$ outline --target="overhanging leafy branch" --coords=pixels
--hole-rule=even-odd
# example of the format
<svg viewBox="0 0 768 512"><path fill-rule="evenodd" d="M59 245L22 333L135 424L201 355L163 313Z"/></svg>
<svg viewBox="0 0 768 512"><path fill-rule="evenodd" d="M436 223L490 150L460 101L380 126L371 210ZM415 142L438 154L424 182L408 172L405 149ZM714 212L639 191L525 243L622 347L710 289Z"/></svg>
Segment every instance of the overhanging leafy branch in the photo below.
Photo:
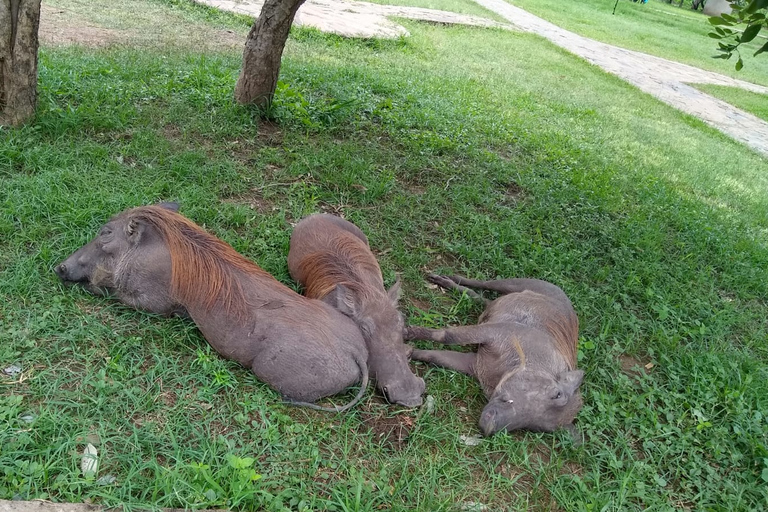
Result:
<svg viewBox="0 0 768 512"><path fill-rule="evenodd" d="M768 0L752 0L745 6L741 6L737 1L731 2L732 13L709 18L709 23L714 26L714 31L709 33L709 37L720 40L718 44L718 54L712 58L729 59L735 53L739 56L735 66L736 70L741 70L744 65L739 48L743 44L753 41L766 25L766 12L768 8ZM768 50L768 41L753 54L756 56ZM746 24L746 28L742 30L734 27Z"/></svg>

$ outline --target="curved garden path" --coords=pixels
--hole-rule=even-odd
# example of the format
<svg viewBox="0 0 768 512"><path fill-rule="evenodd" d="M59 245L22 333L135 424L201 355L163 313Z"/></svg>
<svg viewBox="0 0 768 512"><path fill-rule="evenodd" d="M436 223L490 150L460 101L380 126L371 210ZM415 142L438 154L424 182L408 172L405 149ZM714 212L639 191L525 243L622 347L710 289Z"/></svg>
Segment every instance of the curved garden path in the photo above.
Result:
<svg viewBox="0 0 768 512"><path fill-rule="evenodd" d="M712 84L742 88L757 93L768 94L768 88L665 59L599 42L563 29L502 0L473 0L478 4L500 15L518 29L538 34L572 53L636 86L641 90L686 113L694 116L768 157L768 123L723 101L702 92L688 84ZM513 27L475 16L469 16L429 9L381 5L358 1L326 0L307 0L297 13L296 24L316 27L322 30L352 37L397 37L408 35L407 30L386 18L393 16L444 23L453 23L505 28ZM264 0L195 0L200 3L257 17Z"/></svg>
<svg viewBox="0 0 768 512"><path fill-rule="evenodd" d="M473 0L478 4L497 13L522 30L535 33L612 74L616 75L647 93L670 105L703 121L768 157L768 123L757 117L696 89L688 84L714 84L741 88L757 93L768 94L768 88L665 59L599 42L563 29L502 0Z"/></svg>

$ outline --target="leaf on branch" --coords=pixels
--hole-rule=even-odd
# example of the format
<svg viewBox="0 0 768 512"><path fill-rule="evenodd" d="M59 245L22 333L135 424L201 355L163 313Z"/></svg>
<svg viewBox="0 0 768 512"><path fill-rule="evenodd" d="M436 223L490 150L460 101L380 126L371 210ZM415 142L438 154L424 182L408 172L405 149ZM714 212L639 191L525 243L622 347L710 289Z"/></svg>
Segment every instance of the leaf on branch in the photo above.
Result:
<svg viewBox="0 0 768 512"><path fill-rule="evenodd" d="M743 62L741 58L739 58L735 66L736 71L740 71L743 67Z"/></svg>
<svg viewBox="0 0 768 512"><path fill-rule="evenodd" d="M763 25L760 24L754 24L748 26L744 31L740 39L740 42L745 43L752 41L757 35L760 31Z"/></svg>
<svg viewBox="0 0 768 512"><path fill-rule="evenodd" d="M711 25L729 25L729 22L725 20L720 17L710 17L708 20Z"/></svg>
<svg viewBox="0 0 768 512"><path fill-rule="evenodd" d="M717 39L723 39L724 36L714 32L707 33L710 38Z"/></svg>
<svg viewBox="0 0 768 512"><path fill-rule="evenodd" d="M744 10L748 13L752 14L759 10L764 9L768 7L768 0L752 0Z"/></svg>
<svg viewBox="0 0 768 512"><path fill-rule="evenodd" d="M754 56L756 56L764 52L768 51L768 42L766 42L763 46L754 53Z"/></svg>

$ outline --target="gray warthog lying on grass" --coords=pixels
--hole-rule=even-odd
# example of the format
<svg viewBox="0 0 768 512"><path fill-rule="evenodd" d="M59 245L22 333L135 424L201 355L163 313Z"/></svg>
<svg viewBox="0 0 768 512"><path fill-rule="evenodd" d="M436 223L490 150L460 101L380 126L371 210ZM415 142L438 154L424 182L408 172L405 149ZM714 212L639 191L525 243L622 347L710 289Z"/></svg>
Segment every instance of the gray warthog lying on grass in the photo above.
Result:
<svg viewBox="0 0 768 512"><path fill-rule="evenodd" d="M424 339L446 344L478 344L476 354L445 350L413 350L412 359L431 363L475 376L479 381L488 400L479 422L484 435L489 436L501 430L524 429L538 431L553 431L560 427L567 427L573 433L572 423L582 404L579 388L584 372L576 369L578 320L570 301L561 289L547 282L531 279L511 279L492 281L476 281L457 276L449 277L430 275L429 280L441 286L466 292L469 296L485 301L487 308L481 316L478 325L436 329L408 327L405 339ZM492 302L484 299L468 288L491 290L504 294Z"/></svg>
<svg viewBox="0 0 768 512"><path fill-rule="evenodd" d="M178 206L173 203L129 209L115 216L100 229L98 236L55 268L55 272L63 281L79 283L92 293L114 296L126 305L158 314L180 314L191 318L214 349L223 356L252 369L255 375L296 404L331 411L343 411L357 403L364 393L368 378L366 345L359 329L352 320L323 302L306 298L294 292L228 245L176 212ZM309 403L340 392L362 380L361 390L353 401L343 407L325 408Z"/></svg>
<svg viewBox="0 0 768 512"><path fill-rule="evenodd" d="M369 354L368 364L378 386L389 402L412 407L421 405L425 384L423 380L412 373L408 363L411 348L403 342L403 319L397 308L400 285L399 281L387 292L384 287L381 271L376 259L369 247L367 238L357 226L343 219L330 215L318 214L307 217L298 223L291 237L288 264L292 277L304 286L307 297L323 300L355 320L360 328L367 343Z"/></svg>

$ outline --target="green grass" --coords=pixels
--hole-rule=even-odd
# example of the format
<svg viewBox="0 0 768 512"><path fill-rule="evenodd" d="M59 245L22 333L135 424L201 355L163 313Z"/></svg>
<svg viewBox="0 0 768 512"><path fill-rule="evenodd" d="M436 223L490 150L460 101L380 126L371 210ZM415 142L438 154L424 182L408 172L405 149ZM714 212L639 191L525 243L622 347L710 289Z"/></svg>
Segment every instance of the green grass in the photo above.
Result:
<svg viewBox="0 0 768 512"><path fill-rule="evenodd" d="M700 12L695 12L686 7L681 8L656 0L650 0L647 4L635 3L625 0L619 2L615 15L612 15L615 0L587 0L576 2L552 2L548 0L515 0L509 2L566 29L596 40L680 62L762 85L768 85L768 59L760 56L753 58L752 54L766 41L760 37L747 44L741 52L745 63L745 68L737 72L734 68L736 58L727 61L712 58L716 53L717 41L706 36L712 30L706 16Z"/></svg>
<svg viewBox="0 0 768 512"><path fill-rule="evenodd" d="M350 41L309 30L294 30L286 50L272 122L260 122L254 109L233 105L232 94L241 59L239 50L192 47L41 48L38 119L25 129L0 131L0 370L18 364L23 375L0 375L0 497L91 502L108 505L285 510L453 510L473 502L491 510L758 510L768 508L768 360L766 300L768 293L768 162L738 143L533 35L405 22L414 37L396 42ZM140 313L59 283L51 268L90 238L113 212L161 200L180 200L183 212L290 285L285 261L292 222L316 210L342 212L368 234L390 284L399 272L404 282L403 310L414 325L474 323L478 306L426 287L423 273L434 270L487 278L518 276L545 278L566 290L579 314L584 407L576 420L586 442L576 447L564 433L498 435L470 448L459 437L478 434L477 421L484 400L476 383L464 376L414 363L436 401L433 413L388 406L373 390L354 411L337 416L283 406L278 395L245 370L216 356L189 322ZM81 476L79 456L88 441L98 446L101 467L95 480ZM181 4L134 2L131 10L147 7L175 19ZM190 23L216 26L208 10L185 8Z"/></svg>
<svg viewBox="0 0 768 512"><path fill-rule="evenodd" d="M714 85L712 84L695 84L696 88L729 103L762 119L768 121L768 95L751 92L738 88Z"/></svg>

